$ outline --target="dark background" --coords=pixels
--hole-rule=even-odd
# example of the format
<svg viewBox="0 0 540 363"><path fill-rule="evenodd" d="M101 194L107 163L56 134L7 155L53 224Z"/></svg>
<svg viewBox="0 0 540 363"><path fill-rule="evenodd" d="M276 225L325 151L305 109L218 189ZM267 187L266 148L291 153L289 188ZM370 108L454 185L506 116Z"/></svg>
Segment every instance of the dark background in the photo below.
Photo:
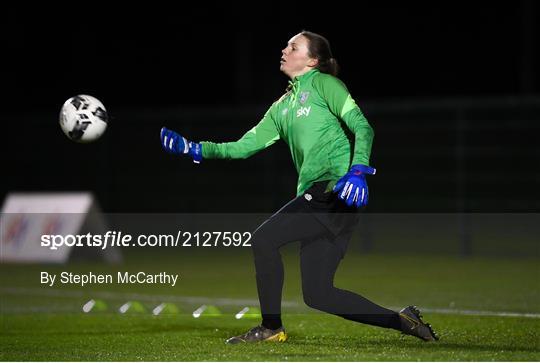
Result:
<svg viewBox="0 0 540 363"><path fill-rule="evenodd" d="M340 76L376 131L371 164L378 168L378 175L369 178L371 196L369 212L530 212L540 210L538 136L540 116L538 37L538 6L533 0L497 3L456 3L384 5L360 2L352 9L351 3L255 3L251 5L213 5L162 7L156 5L94 6L85 5L8 7L2 17L2 147L2 198L11 191L93 191L106 212L272 212L295 196L297 176L285 144L281 142L245 161L206 160L195 166L189 159L170 156L159 148L159 130L164 124L192 140L234 141L258 122L270 104L282 94L288 80L279 70L280 52L290 38L304 28L327 36L342 70ZM80 145L65 138L58 124L58 113L65 99L80 93L93 95L104 103L111 118L106 134L94 144Z"/></svg>

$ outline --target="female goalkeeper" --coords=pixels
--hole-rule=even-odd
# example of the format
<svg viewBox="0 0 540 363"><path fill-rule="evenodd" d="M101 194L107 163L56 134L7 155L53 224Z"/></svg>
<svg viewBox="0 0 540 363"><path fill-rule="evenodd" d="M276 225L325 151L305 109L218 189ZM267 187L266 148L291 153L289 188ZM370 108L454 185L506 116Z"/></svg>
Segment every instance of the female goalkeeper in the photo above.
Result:
<svg viewBox="0 0 540 363"><path fill-rule="evenodd" d="M287 337L281 318L281 304L284 273L279 247L294 241L301 241L301 272L304 301L310 307L358 322L396 330L429 341L438 339L429 325L424 323L417 308L411 305L398 312L384 308L355 293L334 287L333 282L335 272L345 252L354 227L358 219L358 209L368 204L369 194L365 176L375 174L375 169L369 165L373 134L373 130L343 83L337 77L338 65L332 55L329 42L322 36L305 30L291 38L282 52L280 70L290 78L288 90L280 99L273 103L260 122L237 141L224 143L192 142L173 131L163 128L160 135L163 148L170 153L190 155L197 164L204 158L241 159L246 158L268 147L281 138L289 147L298 175L297 196L262 224L254 233L252 239L258 293L263 322L244 334L229 338L226 343L269 341L285 341Z"/></svg>

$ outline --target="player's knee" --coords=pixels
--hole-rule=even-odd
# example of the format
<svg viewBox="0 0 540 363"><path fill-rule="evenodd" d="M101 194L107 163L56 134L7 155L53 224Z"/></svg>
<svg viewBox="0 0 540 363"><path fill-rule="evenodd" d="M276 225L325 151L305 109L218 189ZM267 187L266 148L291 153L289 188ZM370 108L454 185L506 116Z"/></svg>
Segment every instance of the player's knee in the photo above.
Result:
<svg viewBox="0 0 540 363"><path fill-rule="evenodd" d="M252 235L251 244L252 250L255 256L262 256L267 255L271 246L270 246L268 238L265 238L264 234L256 232Z"/></svg>
<svg viewBox="0 0 540 363"><path fill-rule="evenodd" d="M325 311L327 303L326 302L326 295L325 289L315 285L303 285L303 299L306 305L314 309Z"/></svg>

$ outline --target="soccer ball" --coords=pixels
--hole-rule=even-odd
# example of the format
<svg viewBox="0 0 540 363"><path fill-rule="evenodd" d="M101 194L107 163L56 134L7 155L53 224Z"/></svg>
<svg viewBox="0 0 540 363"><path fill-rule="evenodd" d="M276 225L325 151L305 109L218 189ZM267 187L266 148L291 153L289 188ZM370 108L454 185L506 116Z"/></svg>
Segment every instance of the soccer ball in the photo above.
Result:
<svg viewBox="0 0 540 363"><path fill-rule="evenodd" d="M103 104L95 97L87 95L78 95L68 99L62 106L59 120L61 128L68 138L76 142L83 143L91 142L97 140L106 130L108 122L108 114Z"/></svg>

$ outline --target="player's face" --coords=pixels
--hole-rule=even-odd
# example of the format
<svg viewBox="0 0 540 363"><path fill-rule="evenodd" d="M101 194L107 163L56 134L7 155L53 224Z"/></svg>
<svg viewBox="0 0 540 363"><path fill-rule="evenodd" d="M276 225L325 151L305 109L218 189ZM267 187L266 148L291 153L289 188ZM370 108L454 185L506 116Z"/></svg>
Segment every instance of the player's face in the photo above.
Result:
<svg viewBox="0 0 540 363"><path fill-rule="evenodd" d="M297 76L301 75L312 69L317 63L317 59L310 57L308 48L309 40L304 36L300 34L297 34L289 40L288 44L282 51L280 70L292 79Z"/></svg>

